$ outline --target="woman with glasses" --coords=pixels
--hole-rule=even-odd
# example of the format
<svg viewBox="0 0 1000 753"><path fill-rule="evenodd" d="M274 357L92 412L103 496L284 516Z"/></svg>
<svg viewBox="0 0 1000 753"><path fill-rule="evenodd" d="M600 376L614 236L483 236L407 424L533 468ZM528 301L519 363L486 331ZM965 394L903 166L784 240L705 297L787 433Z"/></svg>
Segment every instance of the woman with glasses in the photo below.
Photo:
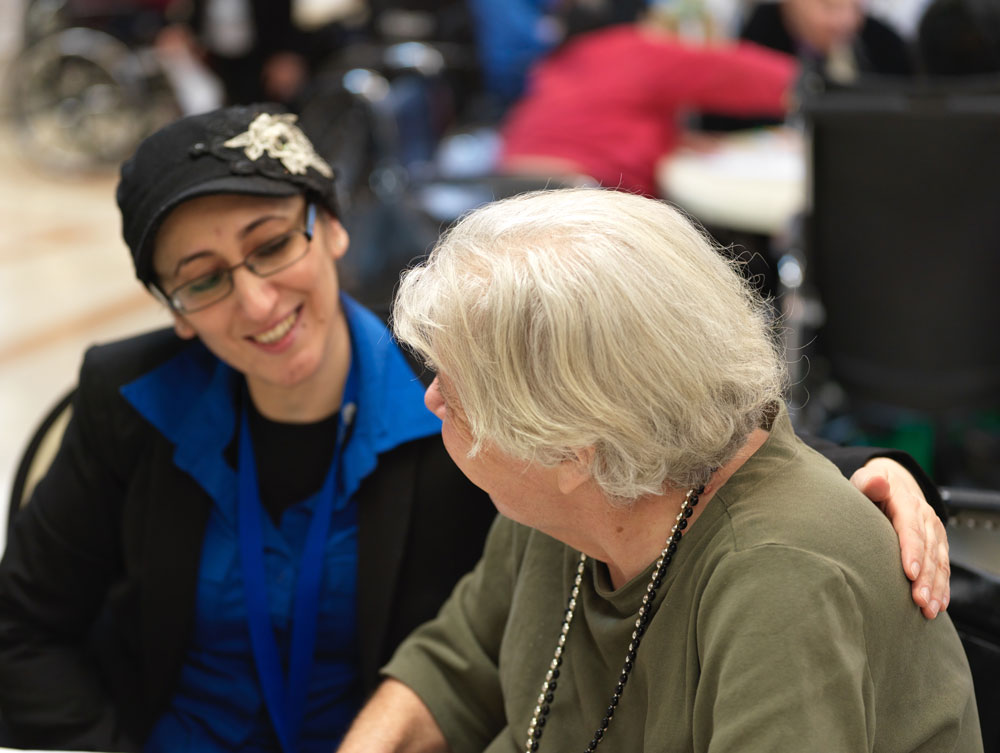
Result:
<svg viewBox="0 0 1000 753"><path fill-rule="evenodd" d="M487 499L453 471L439 440L440 424L423 406L421 383L378 319L340 293L335 263L348 249L348 236L336 216L332 172L289 116L261 107L227 109L178 121L150 137L123 167L118 193L124 232L139 280L170 308L174 328L91 350L84 361L72 419L59 455L16 524L0 578L0 705L16 744L104 750L331 750L396 644L414 626L433 615L459 576L475 563L493 513Z"/></svg>
<svg viewBox="0 0 1000 753"><path fill-rule="evenodd" d="M492 505L452 464L440 440L441 421L425 409L421 381L380 321L339 291L336 262L348 249L348 237L337 217L331 169L288 115L257 105L180 119L148 138L123 168L117 196L138 279L170 309L175 327L89 350L82 367L70 424L55 462L16 521L0 571L0 710L14 743L33 747L161 751L330 751L378 677L378 670L407 632L433 615L460 576L475 563L494 513ZM883 456L861 472L873 496L888 499L896 526L923 532L902 536L905 563L922 562L914 598L929 612L947 596L943 530L908 474ZM852 471L879 453L841 451L842 468Z"/></svg>

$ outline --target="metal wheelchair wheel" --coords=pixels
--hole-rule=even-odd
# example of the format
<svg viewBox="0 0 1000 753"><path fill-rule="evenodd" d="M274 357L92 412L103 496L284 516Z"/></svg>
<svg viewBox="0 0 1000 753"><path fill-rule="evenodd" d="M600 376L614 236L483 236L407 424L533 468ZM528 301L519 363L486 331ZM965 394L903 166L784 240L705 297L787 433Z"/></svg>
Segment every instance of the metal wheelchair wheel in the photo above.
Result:
<svg viewBox="0 0 1000 753"><path fill-rule="evenodd" d="M24 156L42 167L60 171L79 171L117 164L130 155L141 138L175 113L158 85L156 67L114 37L101 31L85 28L70 28L47 36L25 49L13 62L9 87L12 119Z"/></svg>

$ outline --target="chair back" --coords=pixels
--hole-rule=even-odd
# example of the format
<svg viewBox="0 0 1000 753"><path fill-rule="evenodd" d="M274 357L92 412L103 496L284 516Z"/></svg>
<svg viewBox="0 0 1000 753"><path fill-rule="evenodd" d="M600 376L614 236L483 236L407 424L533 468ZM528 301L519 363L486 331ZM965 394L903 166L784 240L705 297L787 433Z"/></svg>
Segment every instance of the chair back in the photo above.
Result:
<svg viewBox="0 0 1000 753"><path fill-rule="evenodd" d="M824 91L806 96L802 106L808 132L809 173L805 244L808 280L815 285L826 314L821 341L834 375L853 400L875 402L940 416L1000 403L1000 297L996 289L1000 276L1000 190L1000 82L979 80L973 85L947 84L888 89L877 85L855 90Z"/></svg>
<svg viewBox="0 0 1000 753"><path fill-rule="evenodd" d="M7 525L7 534L9 538L14 519L19 511L27 502L36 485L48 469L55 456L72 413L72 401L76 392L75 387L61 398L47 413L29 440L17 467L9 501Z"/></svg>

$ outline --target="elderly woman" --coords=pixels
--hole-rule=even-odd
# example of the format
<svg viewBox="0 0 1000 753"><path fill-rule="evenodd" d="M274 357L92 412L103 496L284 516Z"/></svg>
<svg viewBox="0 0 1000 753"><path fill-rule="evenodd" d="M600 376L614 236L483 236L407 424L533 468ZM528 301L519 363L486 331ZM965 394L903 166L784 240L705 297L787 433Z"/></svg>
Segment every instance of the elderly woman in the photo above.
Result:
<svg viewBox="0 0 1000 753"><path fill-rule="evenodd" d="M394 315L397 337L417 350L439 373L424 399L443 422L444 445L463 472L490 495L500 514L476 570L461 582L437 618L408 638L385 670L389 678L349 734L341 751L553 751L608 750L785 751L981 751L971 677L958 636L947 617L927 623L912 606L890 526L834 468L795 438L781 399L786 374L763 307L699 232L671 207L640 197L597 189L532 194L487 207L465 218L401 284Z"/></svg>

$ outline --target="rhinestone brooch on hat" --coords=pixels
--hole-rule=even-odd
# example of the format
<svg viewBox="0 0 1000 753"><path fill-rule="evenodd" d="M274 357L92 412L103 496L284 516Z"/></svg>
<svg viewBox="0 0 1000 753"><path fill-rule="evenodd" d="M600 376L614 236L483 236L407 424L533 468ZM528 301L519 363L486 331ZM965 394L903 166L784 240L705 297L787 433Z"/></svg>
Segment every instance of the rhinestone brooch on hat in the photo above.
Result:
<svg viewBox="0 0 1000 753"><path fill-rule="evenodd" d="M231 148L242 148L248 160L255 161L265 155L281 163L290 174L305 175L311 166L324 177L333 178L333 169L315 151L310 141L296 124L297 116L291 113L281 114L260 113L250 124L246 131L224 142L223 146Z"/></svg>

